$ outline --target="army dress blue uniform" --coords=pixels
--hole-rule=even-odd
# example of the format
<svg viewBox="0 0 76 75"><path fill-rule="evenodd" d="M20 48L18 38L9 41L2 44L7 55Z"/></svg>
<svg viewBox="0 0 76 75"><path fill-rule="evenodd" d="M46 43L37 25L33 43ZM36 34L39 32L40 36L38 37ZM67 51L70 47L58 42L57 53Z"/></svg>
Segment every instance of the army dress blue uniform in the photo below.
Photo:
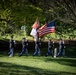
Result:
<svg viewBox="0 0 76 75"><path fill-rule="evenodd" d="M33 55L34 57L37 53L39 57L40 56L40 52L41 42L40 40L36 40L35 43L35 51Z"/></svg>
<svg viewBox="0 0 76 75"><path fill-rule="evenodd" d="M64 56L65 55L64 48L65 48L64 41L61 39L60 38L59 45L59 51L57 55L58 56Z"/></svg>
<svg viewBox="0 0 76 75"><path fill-rule="evenodd" d="M48 43L48 51L46 55L47 56L52 55L53 57L53 55L54 43L53 41L49 40Z"/></svg>
<svg viewBox="0 0 76 75"><path fill-rule="evenodd" d="M27 50L28 45L28 41L24 38L23 37L22 44L22 52L20 54L21 57L23 54L26 54L26 57L28 55Z"/></svg>
<svg viewBox="0 0 76 75"><path fill-rule="evenodd" d="M11 38L9 42L10 46L9 44L10 50L9 54L8 52L9 57L13 57L14 53L14 47L15 41L13 40L13 36L11 36Z"/></svg>

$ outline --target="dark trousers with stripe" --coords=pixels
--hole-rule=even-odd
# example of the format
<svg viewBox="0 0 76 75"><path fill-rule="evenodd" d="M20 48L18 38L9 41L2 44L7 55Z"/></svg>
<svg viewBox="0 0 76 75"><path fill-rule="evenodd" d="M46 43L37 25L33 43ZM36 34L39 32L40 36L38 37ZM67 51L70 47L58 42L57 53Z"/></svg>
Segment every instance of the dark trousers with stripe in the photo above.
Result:
<svg viewBox="0 0 76 75"><path fill-rule="evenodd" d="M22 53L21 51L20 56L23 56L21 55L26 54L26 57L28 55L27 50L27 48L22 48Z"/></svg>

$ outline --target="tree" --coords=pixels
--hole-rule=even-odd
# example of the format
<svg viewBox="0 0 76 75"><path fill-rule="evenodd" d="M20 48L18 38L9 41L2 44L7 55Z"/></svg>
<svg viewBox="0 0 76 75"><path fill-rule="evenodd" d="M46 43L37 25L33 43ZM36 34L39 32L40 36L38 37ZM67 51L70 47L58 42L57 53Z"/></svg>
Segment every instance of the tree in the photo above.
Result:
<svg viewBox="0 0 76 75"><path fill-rule="evenodd" d="M41 19L43 19L42 16L41 12L42 14L42 10L39 8L32 5L31 4L28 0L6 0L8 1L4 0L0 0L0 9L1 7L0 14L0 22L2 22L7 23L5 24L9 27L7 28L12 28L13 30L14 31L18 29L19 30L20 30L22 25L26 25L28 30L26 31L29 33L31 29L31 27L36 18L39 17L39 19L43 20Z"/></svg>
<svg viewBox="0 0 76 75"><path fill-rule="evenodd" d="M75 30L76 26L76 1L74 0L70 1L72 0L0 0L0 22L2 27L2 25L5 26L5 30L4 32L6 32L6 33L9 32L15 31L16 32L15 30L19 31L21 28L21 26L25 25L27 26L26 30L28 35L30 33L32 24L33 24L37 17L38 18L39 18L41 26L42 25L47 21L50 21L54 19L56 20L56 24L60 24L58 25L56 25L56 27L57 31L56 29L57 34L62 32L59 31L60 28L64 28L62 29L64 32L68 32L69 27L71 32L71 30ZM65 29L66 27L66 31ZM8 32L5 31L7 30L7 31ZM67 26L68 25L70 26Z"/></svg>

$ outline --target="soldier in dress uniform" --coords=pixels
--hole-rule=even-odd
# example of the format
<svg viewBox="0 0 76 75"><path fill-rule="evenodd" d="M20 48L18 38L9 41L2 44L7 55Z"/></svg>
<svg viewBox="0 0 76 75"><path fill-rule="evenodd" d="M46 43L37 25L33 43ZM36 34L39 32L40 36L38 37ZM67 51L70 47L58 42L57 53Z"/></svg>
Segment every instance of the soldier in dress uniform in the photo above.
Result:
<svg viewBox="0 0 76 75"><path fill-rule="evenodd" d="M48 52L47 50L46 56L52 55L53 57L54 46L54 42L51 40L49 40L48 43Z"/></svg>
<svg viewBox="0 0 76 75"><path fill-rule="evenodd" d="M34 57L38 52L38 56L40 56L40 53L41 41L40 39L36 39L35 44L35 51L33 55Z"/></svg>
<svg viewBox="0 0 76 75"><path fill-rule="evenodd" d="M16 43L13 39L13 34L10 38L9 44L10 52L8 53L9 57L13 57L14 53L14 47Z"/></svg>
<svg viewBox="0 0 76 75"><path fill-rule="evenodd" d="M58 56L64 56L65 55L65 51L64 50L65 46L64 39L63 41L60 37L59 46L59 51L57 55Z"/></svg>
<svg viewBox="0 0 76 75"><path fill-rule="evenodd" d="M27 57L28 53L27 52L28 42L26 38L23 38L22 41L22 50L20 54L21 57L23 54L26 54Z"/></svg>

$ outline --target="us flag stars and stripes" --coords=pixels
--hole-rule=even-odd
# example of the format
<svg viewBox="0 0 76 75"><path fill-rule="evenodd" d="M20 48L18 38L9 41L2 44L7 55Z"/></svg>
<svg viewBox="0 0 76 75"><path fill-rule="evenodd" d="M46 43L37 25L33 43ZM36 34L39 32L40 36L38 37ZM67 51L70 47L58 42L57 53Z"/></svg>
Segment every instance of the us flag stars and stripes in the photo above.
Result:
<svg viewBox="0 0 76 75"><path fill-rule="evenodd" d="M50 22L48 25L48 23L44 23L46 24L44 25L38 29L39 37L43 37L45 34L54 33L55 31L55 21Z"/></svg>

